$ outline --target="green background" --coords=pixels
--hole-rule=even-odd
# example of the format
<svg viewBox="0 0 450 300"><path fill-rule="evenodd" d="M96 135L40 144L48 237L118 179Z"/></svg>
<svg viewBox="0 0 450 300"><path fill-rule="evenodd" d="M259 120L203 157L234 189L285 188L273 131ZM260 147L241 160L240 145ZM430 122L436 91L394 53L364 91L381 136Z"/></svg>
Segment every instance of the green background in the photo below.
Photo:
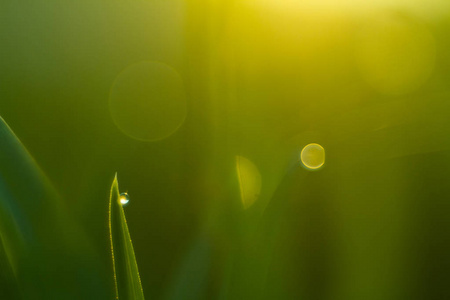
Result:
<svg viewBox="0 0 450 300"><path fill-rule="evenodd" d="M450 11L445 1L358 5L342 1L342 6L285 4L274 1L75 1L5 1L0 2L0 112L61 195L71 216L81 225L98 256L107 295L115 295L108 229L108 202L111 183L117 171L121 191L128 191L131 199L125 210L146 299L445 299L450 297L450 197L448 179L450 161ZM110 90L116 78L128 66L144 61L160 61L177 71L184 83L187 107L186 120L169 138L152 142L138 141L118 130L109 111ZM256 203L244 210L236 168L236 155L248 158L258 167L262 184ZM298 162L301 149L308 143L319 143L326 149L325 167L311 173Z"/></svg>

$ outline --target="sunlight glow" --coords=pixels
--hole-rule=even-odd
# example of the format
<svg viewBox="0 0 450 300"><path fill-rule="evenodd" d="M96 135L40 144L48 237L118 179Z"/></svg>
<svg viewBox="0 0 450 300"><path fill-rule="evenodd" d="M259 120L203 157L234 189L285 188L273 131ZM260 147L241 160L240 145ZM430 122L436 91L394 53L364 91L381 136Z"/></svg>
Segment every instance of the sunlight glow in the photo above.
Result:
<svg viewBox="0 0 450 300"><path fill-rule="evenodd" d="M450 8L450 2L446 0L430 0L425 2L421 0L377 0L373 1L357 0L342 0L338 1L334 0L307 0L303 1L295 0L287 0L283 1L275 0L262 0L255 2L249 2L249 3L271 9L296 11L307 10L327 11L337 12L342 11L359 13L376 10L391 9L403 9L417 14L426 15L438 15L443 13Z"/></svg>
<svg viewBox="0 0 450 300"><path fill-rule="evenodd" d="M357 64L363 78L375 89L381 93L386 94L403 94L413 91L422 85L430 76L434 67L435 57L435 42L433 37L426 26L415 20L396 14L382 14L376 17L361 30L356 47L356 56Z"/></svg>

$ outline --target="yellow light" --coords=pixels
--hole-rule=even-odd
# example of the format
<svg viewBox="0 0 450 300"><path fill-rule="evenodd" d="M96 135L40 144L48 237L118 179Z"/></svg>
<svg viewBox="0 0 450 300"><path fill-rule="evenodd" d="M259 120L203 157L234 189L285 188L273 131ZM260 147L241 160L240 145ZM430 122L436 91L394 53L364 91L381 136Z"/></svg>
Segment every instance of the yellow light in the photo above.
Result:
<svg viewBox="0 0 450 300"><path fill-rule="evenodd" d="M311 143L311 144L306 145L301 152L301 161L304 166L309 169L318 169L324 165L325 161L325 152L324 148L320 145L315 143Z"/></svg>

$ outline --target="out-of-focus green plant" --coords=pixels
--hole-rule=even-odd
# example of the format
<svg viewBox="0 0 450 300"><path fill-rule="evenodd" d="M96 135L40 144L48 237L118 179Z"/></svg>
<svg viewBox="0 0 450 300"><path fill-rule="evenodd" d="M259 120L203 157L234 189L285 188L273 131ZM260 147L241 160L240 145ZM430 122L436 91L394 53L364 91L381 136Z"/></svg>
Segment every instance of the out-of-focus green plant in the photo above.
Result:
<svg viewBox="0 0 450 300"><path fill-rule="evenodd" d="M0 299L110 299L112 292L108 288L106 276L102 274L96 255L83 231L67 212L60 197L40 170L35 162L6 123L0 117L0 281ZM144 299L132 245L127 227L123 209L118 201L119 197L117 179L115 179L111 190L110 215L110 224L117 294L122 299Z"/></svg>

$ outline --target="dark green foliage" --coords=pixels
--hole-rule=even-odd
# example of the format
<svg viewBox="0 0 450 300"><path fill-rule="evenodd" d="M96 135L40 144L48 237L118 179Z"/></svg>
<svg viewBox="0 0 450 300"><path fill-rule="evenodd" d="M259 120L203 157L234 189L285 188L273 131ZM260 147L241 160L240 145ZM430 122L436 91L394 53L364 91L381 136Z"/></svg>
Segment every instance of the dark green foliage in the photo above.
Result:
<svg viewBox="0 0 450 300"><path fill-rule="evenodd" d="M104 285L104 280L99 273L97 259L82 230L76 225L68 214L60 198L27 151L4 121L0 118L0 234L2 245L0 253L1 264L2 292L13 298L34 299L99 299L106 298L109 293Z"/></svg>

